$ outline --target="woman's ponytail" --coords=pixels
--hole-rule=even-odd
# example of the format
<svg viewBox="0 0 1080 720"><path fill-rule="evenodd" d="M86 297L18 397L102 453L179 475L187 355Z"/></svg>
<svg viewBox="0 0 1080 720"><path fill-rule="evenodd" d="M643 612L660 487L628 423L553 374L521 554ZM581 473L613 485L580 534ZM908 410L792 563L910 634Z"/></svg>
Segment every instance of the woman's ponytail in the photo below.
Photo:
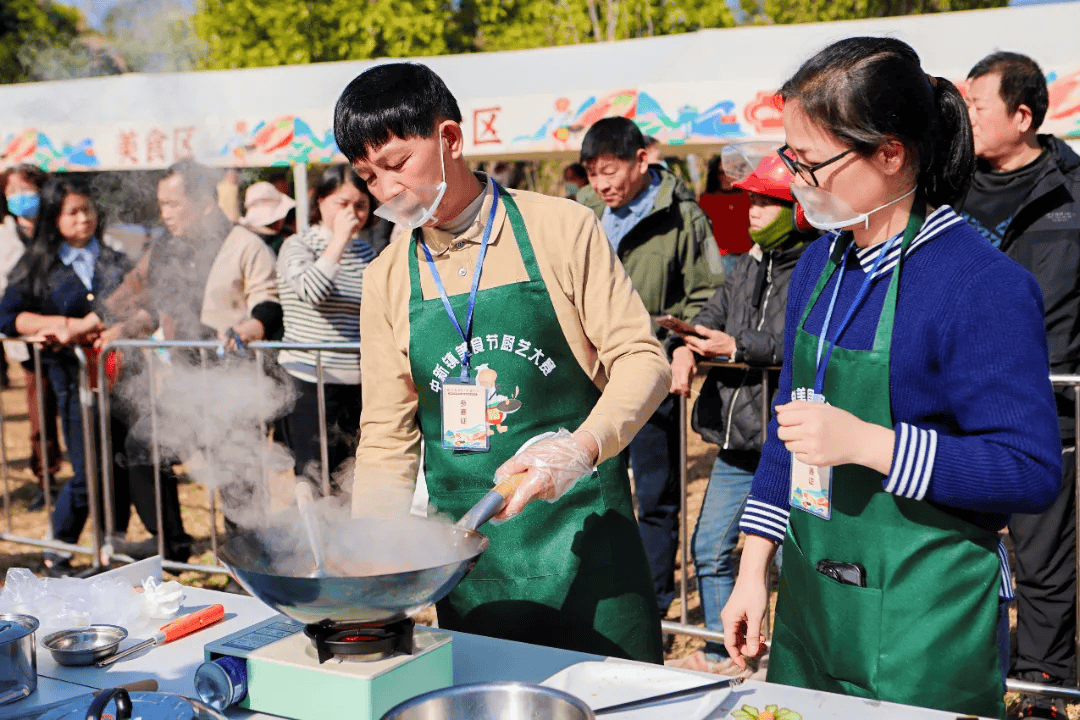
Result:
<svg viewBox="0 0 1080 720"><path fill-rule="evenodd" d="M923 189L928 203L932 206L953 205L962 202L970 184L975 168L975 159L971 124L965 100L954 84L944 78L927 76L933 90L938 115L930 139L929 157L922 160L919 182Z"/></svg>
<svg viewBox="0 0 1080 720"><path fill-rule="evenodd" d="M974 171L974 154L972 132L966 104L958 89L948 80L927 75L915 50L901 40L885 37L853 37L833 43L805 62L779 91L784 100L797 100L806 115L841 141L867 157L888 141L899 139L913 156L918 158L918 182L929 204L935 207L962 202Z"/></svg>

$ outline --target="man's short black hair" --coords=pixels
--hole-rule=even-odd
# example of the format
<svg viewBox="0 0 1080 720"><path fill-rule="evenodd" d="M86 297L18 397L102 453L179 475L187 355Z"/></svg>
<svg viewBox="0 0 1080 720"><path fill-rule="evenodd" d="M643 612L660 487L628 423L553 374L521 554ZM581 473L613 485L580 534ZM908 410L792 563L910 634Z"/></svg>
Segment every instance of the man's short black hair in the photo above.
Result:
<svg viewBox="0 0 1080 720"><path fill-rule="evenodd" d="M188 158L176 162L165 171L159 182L174 176L180 176L185 193L190 200L207 199L216 200L217 192L217 186L221 179L221 173L214 168L202 165L192 159Z"/></svg>
<svg viewBox="0 0 1080 720"><path fill-rule="evenodd" d="M389 63L376 66L362 73L349 83L337 101L334 117L334 132L338 147L350 162L366 157L370 151L382 146L392 138L431 137L438 121L448 119L461 123L462 117L456 100L440 77L425 65L413 63Z"/></svg>
<svg viewBox="0 0 1080 720"><path fill-rule="evenodd" d="M991 54L979 61L968 74L968 81L996 73L1000 75L1000 87L999 94L1010 113L1015 113L1021 105L1027 106L1032 114L1032 130L1036 130L1041 126L1048 108L1048 90L1045 77L1039 66L1032 58L1018 53L1000 51Z"/></svg>
<svg viewBox="0 0 1080 720"><path fill-rule="evenodd" d="M638 151L646 147L644 136L634 122L624 117L607 117L598 121L591 126L583 139L579 160L583 164L602 156L607 155L630 161L636 158Z"/></svg>

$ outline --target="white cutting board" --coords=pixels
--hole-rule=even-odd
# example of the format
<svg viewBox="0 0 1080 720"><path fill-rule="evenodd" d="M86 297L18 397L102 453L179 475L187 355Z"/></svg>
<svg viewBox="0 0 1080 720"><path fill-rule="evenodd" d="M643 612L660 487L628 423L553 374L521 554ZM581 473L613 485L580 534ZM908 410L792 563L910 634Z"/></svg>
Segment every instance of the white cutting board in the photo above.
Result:
<svg viewBox="0 0 1080 720"><path fill-rule="evenodd" d="M786 713L773 715L779 720L941 720L956 720L958 714L876 701L756 681L747 681L731 689L721 689L709 693L606 716L616 720L655 720L671 718L682 720L753 720L765 708L793 711L799 718ZM721 676L631 662L584 662L568 667L545 680L542 684L574 695L595 709L718 681Z"/></svg>
<svg viewBox="0 0 1080 720"><path fill-rule="evenodd" d="M626 702L640 698L654 696L722 680L721 676L700 673L633 662L608 661L604 662L583 662L568 667L545 680L540 684L575 695L592 708L597 709ZM621 720L644 720L652 718L678 718L682 720L704 720L728 695L729 689L720 689L703 695L670 701L663 704L612 714L606 717Z"/></svg>

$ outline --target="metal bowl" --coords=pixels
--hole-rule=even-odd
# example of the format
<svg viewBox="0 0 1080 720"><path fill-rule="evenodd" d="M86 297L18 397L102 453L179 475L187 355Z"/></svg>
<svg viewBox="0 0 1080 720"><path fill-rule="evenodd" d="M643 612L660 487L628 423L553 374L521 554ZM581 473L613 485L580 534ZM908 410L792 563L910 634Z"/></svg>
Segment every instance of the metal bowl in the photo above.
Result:
<svg viewBox="0 0 1080 720"><path fill-rule="evenodd" d="M567 693L543 686L516 682L496 682L454 686L426 693L399 704L382 716L382 720L532 720L539 717L548 720L596 720L592 710L581 700Z"/></svg>
<svg viewBox="0 0 1080 720"><path fill-rule="evenodd" d="M82 666L89 665L115 654L119 645L128 635L125 628L113 625L97 624L82 628L69 629L50 634L42 640L42 646L48 649L58 664L70 666Z"/></svg>

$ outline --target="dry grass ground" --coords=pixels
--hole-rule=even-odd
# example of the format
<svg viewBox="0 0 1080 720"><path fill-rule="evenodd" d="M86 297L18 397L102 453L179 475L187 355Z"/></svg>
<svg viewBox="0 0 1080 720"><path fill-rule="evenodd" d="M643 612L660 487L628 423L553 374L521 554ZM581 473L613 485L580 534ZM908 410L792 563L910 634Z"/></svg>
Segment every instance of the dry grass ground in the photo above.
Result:
<svg viewBox="0 0 1080 720"><path fill-rule="evenodd" d="M5 490L10 500L2 524L6 532L25 537L44 538L47 527L45 512L27 512L27 506L38 487L29 467L29 427L25 398L25 380L20 366L14 365L10 371L12 385L1 392L4 440L7 453L8 482ZM193 482L181 483L179 494L187 531L197 539L196 551L190 562L212 564L209 498L204 488ZM688 534L692 532L703 501L705 490L717 447L704 442L694 431L689 431L688 454L689 461ZM36 573L44 572L41 550L22 544L0 541L0 579L10 567L25 567ZM179 580L187 585L224 589L229 581L226 575L189 572L180 575ZM687 618L689 623L699 625L703 623L691 562L688 568ZM684 657L702 647L704 641L685 635L677 635L668 654L669 659ZM128 533L129 539L139 540L150 536L133 511ZM667 614L667 619L678 622L681 618L682 605L678 596ZM61 483L71 476L70 466L65 462L57 480ZM435 619L432 609L419 614L417 620L429 623ZM1070 720L1080 720L1080 705L1070 705L1069 713ZM90 558L82 556L73 561L76 566L90 568ZM224 532L220 512L217 521L219 535ZM89 545L89 532L84 532L81 543ZM1015 629L1015 606L1011 624ZM682 566L676 565L677 579Z"/></svg>

